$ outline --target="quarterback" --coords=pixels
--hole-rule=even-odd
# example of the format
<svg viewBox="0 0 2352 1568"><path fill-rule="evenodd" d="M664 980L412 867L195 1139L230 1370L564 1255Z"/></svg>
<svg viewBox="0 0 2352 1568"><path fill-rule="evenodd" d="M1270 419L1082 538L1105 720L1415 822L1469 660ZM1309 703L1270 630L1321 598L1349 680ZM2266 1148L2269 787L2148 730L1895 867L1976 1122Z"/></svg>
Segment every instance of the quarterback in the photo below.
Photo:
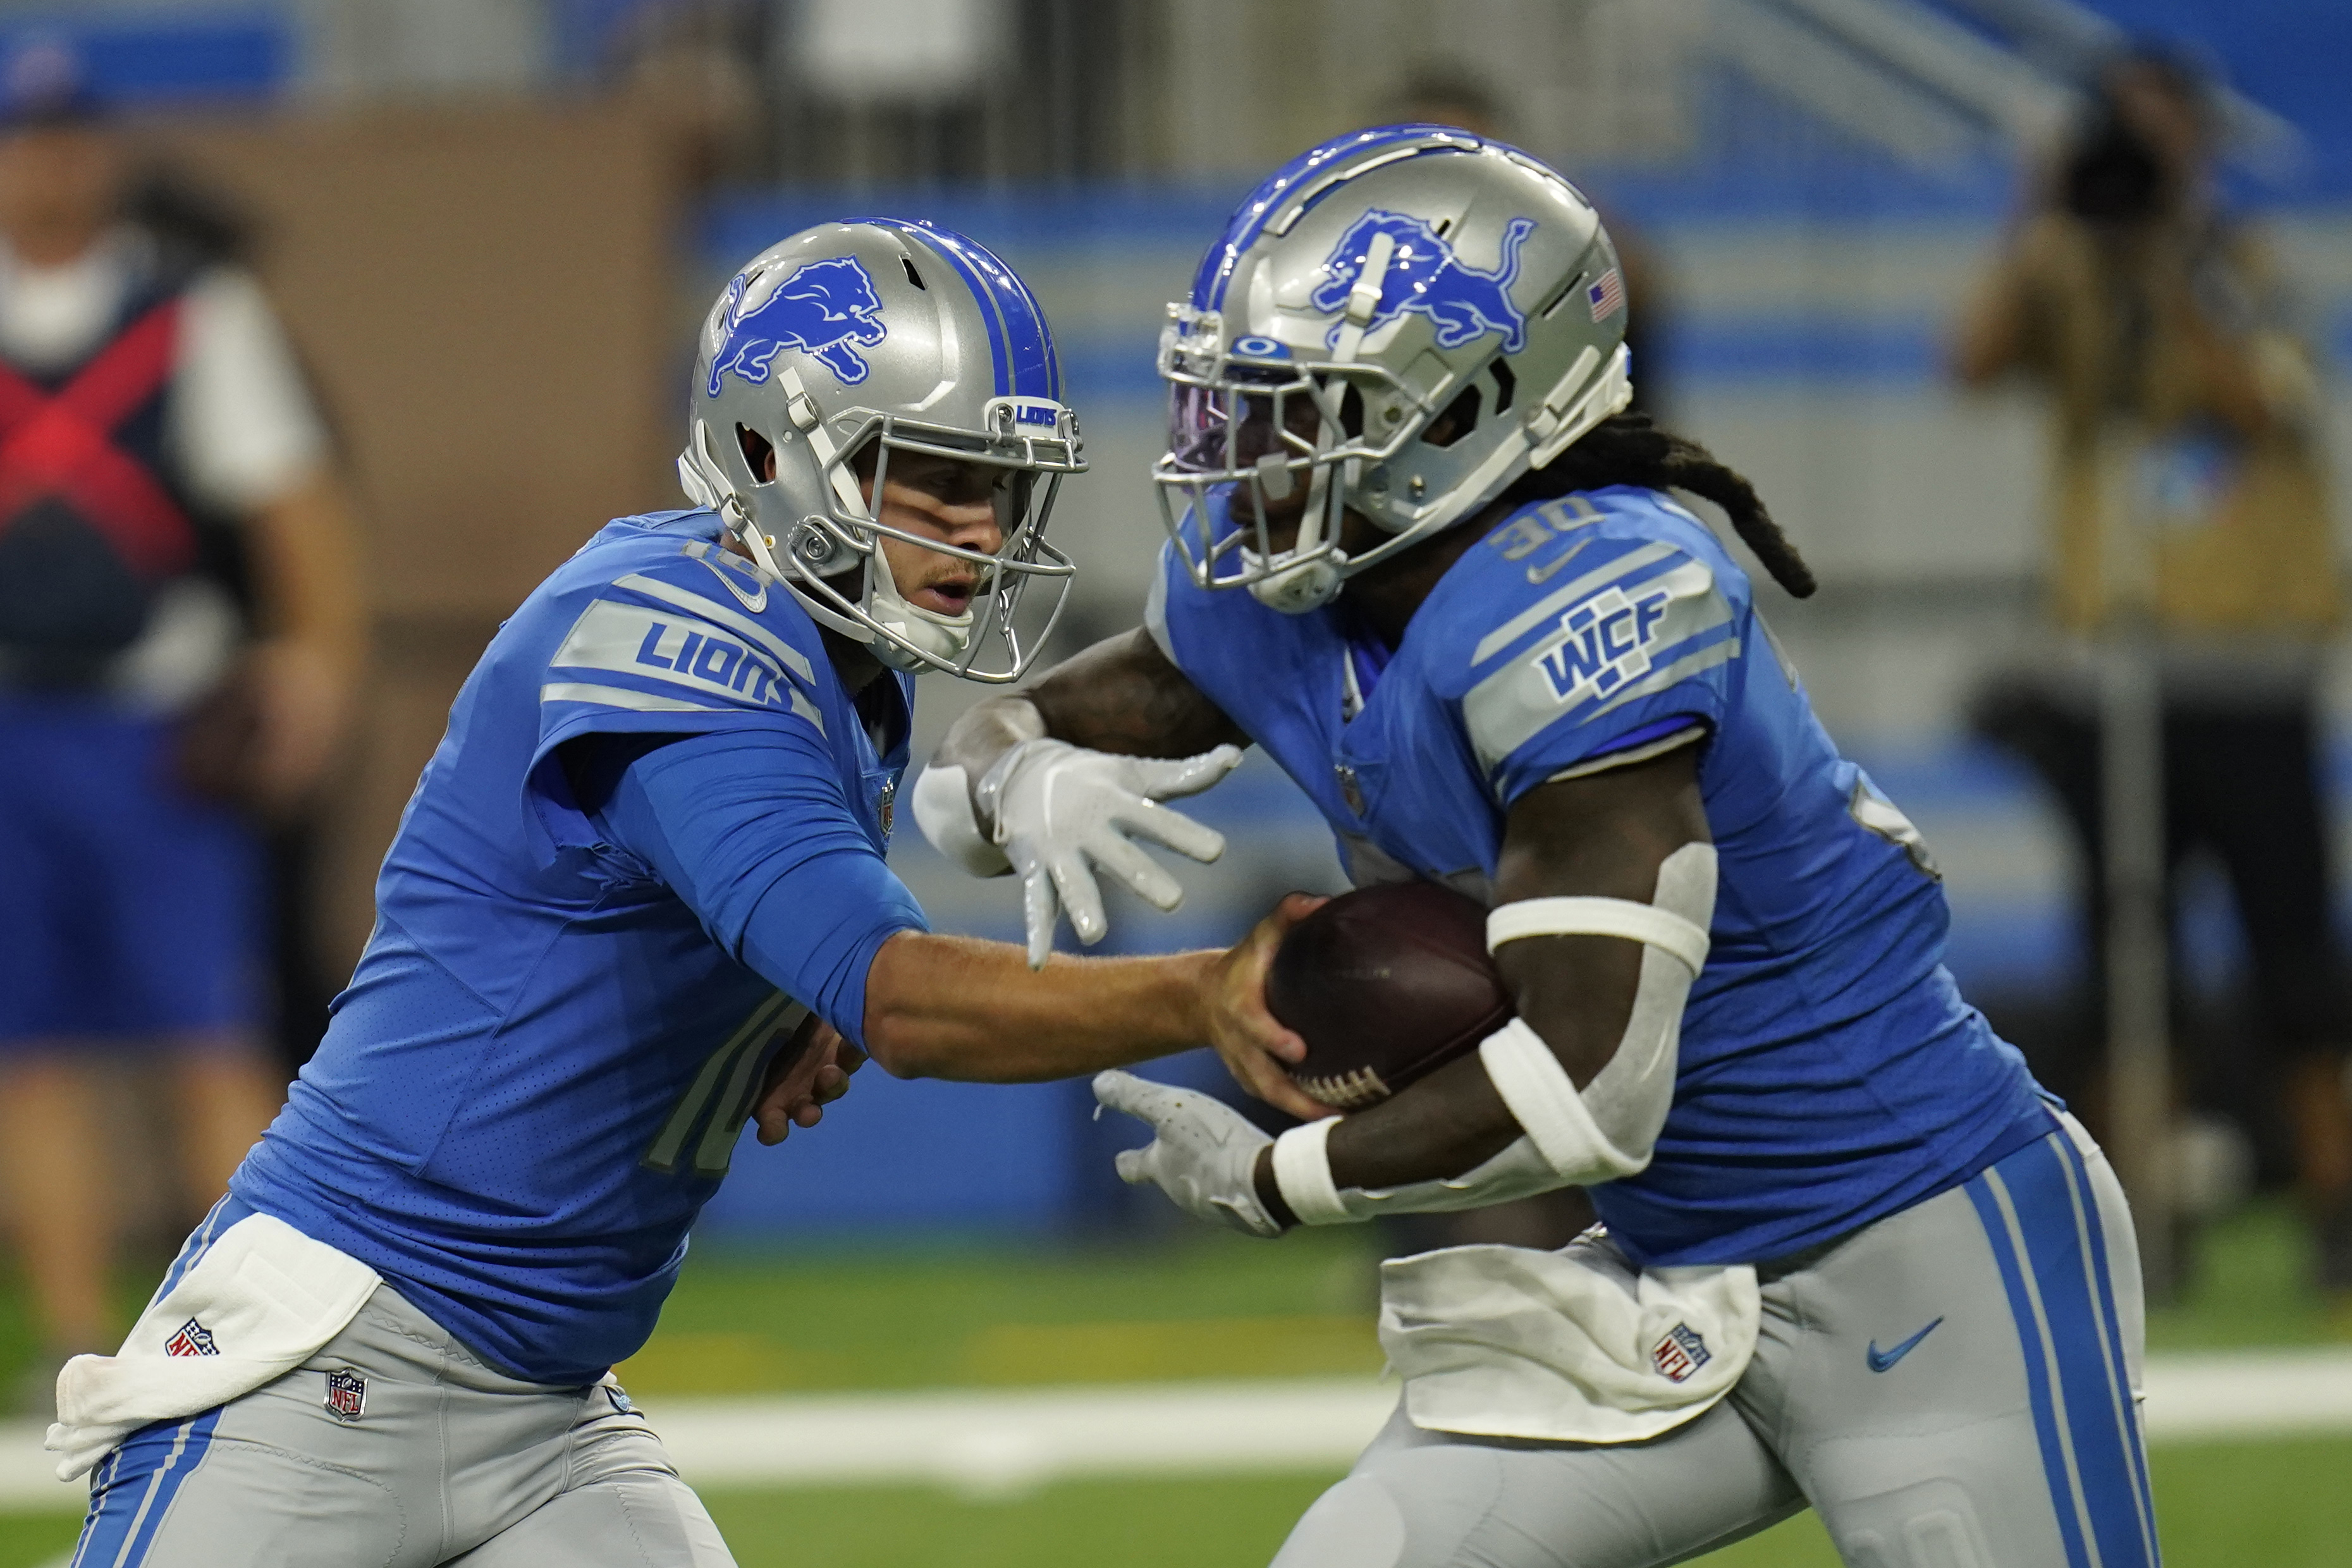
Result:
<svg viewBox="0 0 2352 1568"><path fill-rule="evenodd" d="M1743 479L1631 414L1619 264L1591 206L1561 177L1517 151L1441 127L1364 131L1320 146L1267 179L1213 245L1161 340L1173 428L1156 476L1171 535L1140 628L967 714L916 788L925 831L974 870L1019 873L1034 925L1066 907L1083 939L1103 928L1093 868L1136 880L1125 758L1194 758L1205 768L1262 745L1320 808L1358 883L1430 878L1477 896L1518 1016L1468 1054L1389 1098L1269 1138L1216 1100L1107 1071L1097 1093L1155 1131L1119 1167L1194 1213L1264 1236L1390 1213L1478 1205L1571 1184L1586 1187L1605 1225L1559 1252L1459 1247L1385 1266L1381 1334L1405 1393L1392 1422L1293 1531L1278 1568L1627 1568L1684 1561L1812 1506L1851 1563L1893 1568L2153 1564L2157 1554L2136 1397L2142 1330L2137 1261L2122 1192L2096 1147L1960 996L1940 962L1948 915L1935 865L1905 816L1832 745L1758 613L1748 573L1670 489L1710 499L1782 589L1809 595L1812 577ZM1275 1058L1236 1058L1266 1097L1297 1106Z"/></svg>
<svg viewBox="0 0 2352 1568"><path fill-rule="evenodd" d="M755 257L713 307L702 337L680 478L696 509L614 521L536 590L499 631L463 689L383 867L375 931L318 1054L116 1356L69 1362L50 1439L65 1476L96 1468L78 1564L726 1565L727 1548L609 1370L644 1342L748 1118L767 1142L814 1122L866 1052L893 1073L998 1081L1069 1076L1208 1042L1238 1058L1297 1047L1265 1013L1258 988L1282 916L1230 952L1027 967L1019 948L935 935L884 861L919 669L1009 681L1030 658L1014 615L1027 586L1066 587L1070 563L1042 538L1060 478L1083 467L1047 326L1026 286L982 247L933 226L877 219L814 227ZM1143 793L1173 794L1214 772L1168 766L1133 778ZM1213 854L1214 837L1185 825L1179 845Z"/></svg>

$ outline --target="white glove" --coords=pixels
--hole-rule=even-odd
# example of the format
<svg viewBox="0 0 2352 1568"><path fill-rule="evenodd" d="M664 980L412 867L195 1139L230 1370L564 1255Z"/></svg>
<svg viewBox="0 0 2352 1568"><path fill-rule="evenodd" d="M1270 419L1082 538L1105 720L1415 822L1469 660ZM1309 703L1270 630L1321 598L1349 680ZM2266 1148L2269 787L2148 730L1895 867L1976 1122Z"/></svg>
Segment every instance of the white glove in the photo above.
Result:
<svg viewBox="0 0 2352 1568"><path fill-rule="evenodd" d="M1205 1094L1154 1083L1121 1070L1098 1073L1092 1086L1101 1106L1137 1117L1153 1126L1156 1137L1145 1149L1119 1152L1115 1161L1118 1175L1129 1184L1154 1184L1184 1211L1265 1238L1281 1235L1283 1228L1267 1212L1257 1195L1254 1175L1259 1152L1274 1141L1230 1107Z"/></svg>
<svg viewBox="0 0 2352 1568"><path fill-rule="evenodd" d="M1184 895L1181 884L1130 840L1144 837L1201 862L1214 861L1225 847L1222 835L1156 802L1203 791L1238 765L1242 753L1229 743L1185 760L1133 758L1078 748L1062 741L1036 738L1011 749L992 767L976 792L982 819L1022 880L1029 962L1034 970L1046 963L1059 910L1066 908L1081 943L1092 945L1106 934L1107 921L1093 868L1097 866L1162 911L1178 908Z"/></svg>

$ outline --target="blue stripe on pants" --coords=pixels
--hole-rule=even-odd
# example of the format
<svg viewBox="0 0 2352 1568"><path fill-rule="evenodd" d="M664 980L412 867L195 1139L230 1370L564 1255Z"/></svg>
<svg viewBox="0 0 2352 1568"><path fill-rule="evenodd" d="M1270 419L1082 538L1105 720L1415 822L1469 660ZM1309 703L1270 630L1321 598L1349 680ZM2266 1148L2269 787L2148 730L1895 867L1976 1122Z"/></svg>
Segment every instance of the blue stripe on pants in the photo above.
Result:
<svg viewBox="0 0 2352 1568"><path fill-rule="evenodd" d="M1967 1184L2002 1275L2020 1337L2043 1464L2070 1568L2155 1568L2158 1555L2137 1411L2131 1399L2104 1237L2085 1167L2065 1136L2059 1132L2010 1156Z"/></svg>
<svg viewBox="0 0 2352 1568"><path fill-rule="evenodd" d="M179 1489L202 1462L224 1406L184 1420L153 1424L131 1435L104 1460L93 1479L91 1506L70 1568L140 1568Z"/></svg>
<svg viewBox="0 0 2352 1568"><path fill-rule="evenodd" d="M2153 1563L2158 1555L2152 1491L2147 1466L2145 1437L2131 1393L2122 1335L2109 1269L2109 1253L2088 1169L2079 1151L2069 1137L2053 1140L2063 1161L2091 1270L2085 1285L2100 1307L2095 1328L2112 1367L2114 1419L2126 1429L2125 1445L2136 1505L2139 1513L2147 1560Z"/></svg>

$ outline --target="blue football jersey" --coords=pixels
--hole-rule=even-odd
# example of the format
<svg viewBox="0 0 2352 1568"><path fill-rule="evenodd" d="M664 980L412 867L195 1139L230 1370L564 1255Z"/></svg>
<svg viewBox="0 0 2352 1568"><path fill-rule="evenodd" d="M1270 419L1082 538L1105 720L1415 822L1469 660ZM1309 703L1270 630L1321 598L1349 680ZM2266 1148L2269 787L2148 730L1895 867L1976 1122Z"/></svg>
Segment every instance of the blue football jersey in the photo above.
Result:
<svg viewBox="0 0 2352 1568"><path fill-rule="evenodd" d="M644 1342L683 1258L688 1228L725 1173L769 1058L808 1010L785 994L801 976L757 973L726 951L683 900L575 802L554 747L590 732L695 734L775 726L802 731L813 776L806 833L849 843L877 877L908 747L912 677L890 675L876 738L826 659L818 629L797 602L722 550L712 513L659 513L612 522L534 592L498 633L455 701L446 736L421 776L377 881L378 923L319 1051L231 1186L235 1196L373 1266L417 1306L498 1366L541 1383L588 1383ZM908 896L872 911L867 931L807 931L810 964L840 966L840 948L921 923ZM833 1019L855 1038L862 1020Z"/></svg>
<svg viewBox="0 0 2352 1568"><path fill-rule="evenodd" d="M1169 658L1305 790L1334 828L1355 881L1431 878L1486 899L1509 806L1529 789L1606 759L1623 760L1703 730L1699 780L1720 863L1710 956L1687 1001L1674 1104L1647 1171L1591 1193L1616 1238L1637 1261L1655 1265L1763 1261L1824 1241L1949 1186L2048 1124L2021 1057L1962 999L1940 961L1948 916L1936 870L1910 825L1854 763L1841 758L1753 607L1749 580L1699 520L1659 493L1620 486L1525 507L1449 568L1391 651L1352 629L1344 605L1288 617L1234 590L1201 590L1165 552L1146 619Z"/></svg>

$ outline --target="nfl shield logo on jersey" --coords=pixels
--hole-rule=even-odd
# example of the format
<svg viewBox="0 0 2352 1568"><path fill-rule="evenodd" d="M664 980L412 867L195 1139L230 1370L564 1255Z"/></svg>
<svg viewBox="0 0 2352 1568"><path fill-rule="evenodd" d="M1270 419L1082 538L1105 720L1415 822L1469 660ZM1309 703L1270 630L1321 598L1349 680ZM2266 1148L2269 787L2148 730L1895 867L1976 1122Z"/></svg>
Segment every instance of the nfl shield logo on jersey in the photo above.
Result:
<svg viewBox="0 0 2352 1568"><path fill-rule="evenodd" d="M1702 1336L1689 1328L1686 1323L1677 1323L1653 1347L1652 1359L1660 1373L1677 1384L1686 1381L1713 1358Z"/></svg>
<svg viewBox="0 0 2352 1568"><path fill-rule="evenodd" d="M212 1332L192 1317L177 1330L167 1342L163 1351L167 1356L175 1357L215 1356L220 1353Z"/></svg>
<svg viewBox="0 0 2352 1568"><path fill-rule="evenodd" d="M356 1422L363 1415L367 1385L362 1375L348 1368L326 1373L324 1404L331 1415L344 1422Z"/></svg>

